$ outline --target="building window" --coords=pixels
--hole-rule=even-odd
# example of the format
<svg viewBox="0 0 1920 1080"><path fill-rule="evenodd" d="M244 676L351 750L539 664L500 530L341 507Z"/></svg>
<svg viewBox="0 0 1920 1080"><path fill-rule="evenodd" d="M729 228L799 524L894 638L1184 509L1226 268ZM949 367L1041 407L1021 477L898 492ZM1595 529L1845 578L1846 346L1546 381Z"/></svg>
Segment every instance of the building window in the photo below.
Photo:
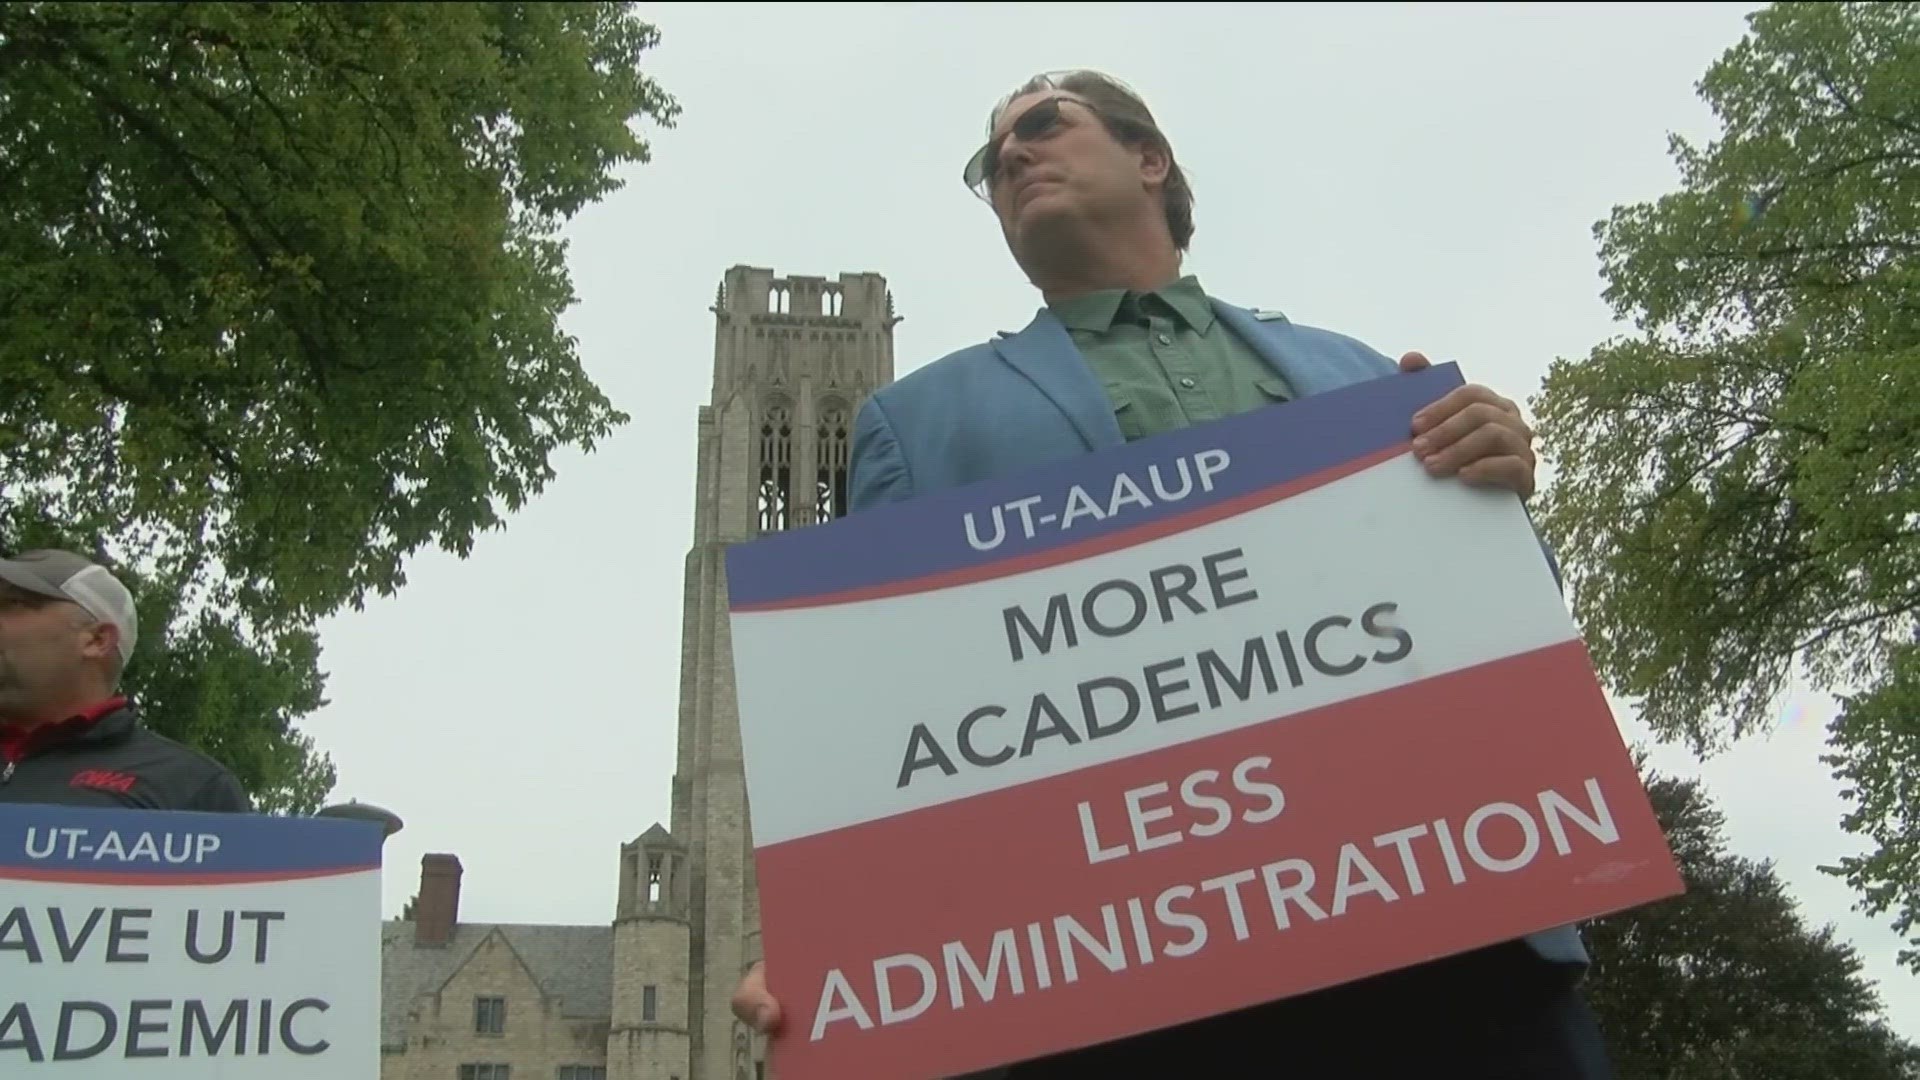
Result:
<svg viewBox="0 0 1920 1080"><path fill-rule="evenodd" d="M827 406L823 411L818 430L817 453L818 473L816 487L817 516L820 521L837 520L848 513L849 465L850 459L848 414L844 408L836 404Z"/></svg>
<svg viewBox="0 0 1920 1080"><path fill-rule="evenodd" d="M458 1071L458 1080L510 1080L510 1066L506 1064L461 1064Z"/></svg>
<svg viewBox="0 0 1920 1080"><path fill-rule="evenodd" d="M647 856L647 898L649 903L658 903L661 898L662 872L662 857L656 854Z"/></svg>
<svg viewBox="0 0 1920 1080"><path fill-rule="evenodd" d="M586 1065L563 1065L558 1067L557 1080L606 1080L607 1076L606 1066Z"/></svg>
<svg viewBox="0 0 1920 1080"><path fill-rule="evenodd" d="M759 510L759 528L762 533L778 532L787 528L792 495L792 431L790 414L785 407L776 405L768 408L760 431Z"/></svg>
<svg viewBox="0 0 1920 1080"><path fill-rule="evenodd" d="M506 1010L506 1004L503 997L476 997L475 1008L475 1032L484 1035L502 1035L504 1031Z"/></svg>
<svg viewBox="0 0 1920 1080"><path fill-rule="evenodd" d="M657 987L653 985L644 985L642 992L642 1021L647 1022L657 1021Z"/></svg>

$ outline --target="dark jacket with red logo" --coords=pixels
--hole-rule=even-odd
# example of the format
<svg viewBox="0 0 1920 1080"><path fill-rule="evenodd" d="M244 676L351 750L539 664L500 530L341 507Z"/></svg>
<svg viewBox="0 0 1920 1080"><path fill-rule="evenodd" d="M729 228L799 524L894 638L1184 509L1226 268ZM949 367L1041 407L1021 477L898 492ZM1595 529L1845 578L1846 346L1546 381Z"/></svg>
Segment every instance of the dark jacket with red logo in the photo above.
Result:
<svg viewBox="0 0 1920 1080"><path fill-rule="evenodd" d="M251 801L232 773L208 756L147 729L139 721L135 708L123 699L114 699L71 719L25 731L0 728L0 803L32 803L143 809L249 813Z"/></svg>

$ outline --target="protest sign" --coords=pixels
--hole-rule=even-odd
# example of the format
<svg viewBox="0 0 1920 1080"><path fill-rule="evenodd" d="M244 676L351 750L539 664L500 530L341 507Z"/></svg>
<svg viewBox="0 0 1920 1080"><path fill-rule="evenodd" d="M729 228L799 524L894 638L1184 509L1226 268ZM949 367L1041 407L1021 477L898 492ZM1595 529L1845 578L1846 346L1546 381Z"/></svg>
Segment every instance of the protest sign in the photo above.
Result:
<svg viewBox="0 0 1920 1080"><path fill-rule="evenodd" d="M54 1080L337 1080L378 1076L381 826L368 821L0 804L0 1077Z"/></svg>
<svg viewBox="0 0 1920 1080"><path fill-rule="evenodd" d="M1537 537L1516 497L1428 476L1409 451L1412 413L1462 382L1449 365L1379 380L731 548L728 559L732 641L768 981L786 1016L770 1053L782 1080L957 1075L1305 992L1641 904L1680 891L1678 874Z"/></svg>

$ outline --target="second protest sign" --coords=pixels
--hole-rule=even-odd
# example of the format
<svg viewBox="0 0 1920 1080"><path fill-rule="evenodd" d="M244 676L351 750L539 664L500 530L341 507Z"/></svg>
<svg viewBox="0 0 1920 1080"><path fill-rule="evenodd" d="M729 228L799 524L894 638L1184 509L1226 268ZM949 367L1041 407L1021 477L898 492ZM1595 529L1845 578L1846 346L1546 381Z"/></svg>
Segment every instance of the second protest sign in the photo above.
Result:
<svg viewBox="0 0 1920 1080"><path fill-rule="evenodd" d="M0 1075L13 1080L370 1080L379 1072L381 828L371 821L0 803Z"/></svg>
<svg viewBox="0 0 1920 1080"><path fill-rule="evenodd" d="M1514 498L1427 476L1407 447L1411 414L1461 382L1452 366L1386 379L1104 452L1019 477L945 492L737 547L728 554L733 646L769 984L787 1014L774 1063L787 1080L853 1075L953 1076L1304 992L1644 903L1679 891L1679 877L1531 525Z"/></svg>

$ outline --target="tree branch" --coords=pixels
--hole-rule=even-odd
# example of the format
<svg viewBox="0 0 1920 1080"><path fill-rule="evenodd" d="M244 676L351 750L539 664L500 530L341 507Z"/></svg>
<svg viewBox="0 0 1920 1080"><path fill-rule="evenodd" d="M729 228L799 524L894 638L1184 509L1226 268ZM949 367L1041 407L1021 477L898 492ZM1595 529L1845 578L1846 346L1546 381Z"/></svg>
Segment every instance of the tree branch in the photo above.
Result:
<svg viewBox="0 0 1920 1080"><path fill-rule="evenodd" d="M1756 425L1749 426L1745 432L1727 445L1716 450L1683 476L1669 477L1669 482L1638 503L1635 509L1646 510L1662 504L1687 487L1704 473L1714 468L1727 457L1770 430L1770 426Z"/></svg>
<svg viewBox="0 0 1920 1080"><path fill-rule="evenodd" d="M1920 124L1910 123L1901 119L1870 112L1860 108L1845 94L1840 90L1830 70L1823 67L1815 67L1822 86L1833 98L1843 111L1854 118L1875 121L1914 135L1920 135Z"/></svg>
<svg viewBox="0 0 1920 1080"><path fill-rule="evenodd" d="M1907 602L1894 607L1871 612L1835 623L1828 624L1813 637L1795 646L1792 652L1799 653L1823 643L1834 636L1870 623L1896 618L1920 610L1920 591L1907 594Z"/></svg>
<svg viewBox="0 0 1920 1080"><path fill-rule="evenodd" d="M70 77L163 152L174 159L188 183L219 211L253 255L263 275L270 278L274 275L273 255L255 233L244 216L215 190L200 173L203 162L134 107L124 101L104 86L86 79L78 73L69 73ZM286 324L302 345L302 357L322 392L326 392L328 381L320 361L325 351L298 319L286 318ZM276 241L284 249L284 240L276 237Z"/></svg>

